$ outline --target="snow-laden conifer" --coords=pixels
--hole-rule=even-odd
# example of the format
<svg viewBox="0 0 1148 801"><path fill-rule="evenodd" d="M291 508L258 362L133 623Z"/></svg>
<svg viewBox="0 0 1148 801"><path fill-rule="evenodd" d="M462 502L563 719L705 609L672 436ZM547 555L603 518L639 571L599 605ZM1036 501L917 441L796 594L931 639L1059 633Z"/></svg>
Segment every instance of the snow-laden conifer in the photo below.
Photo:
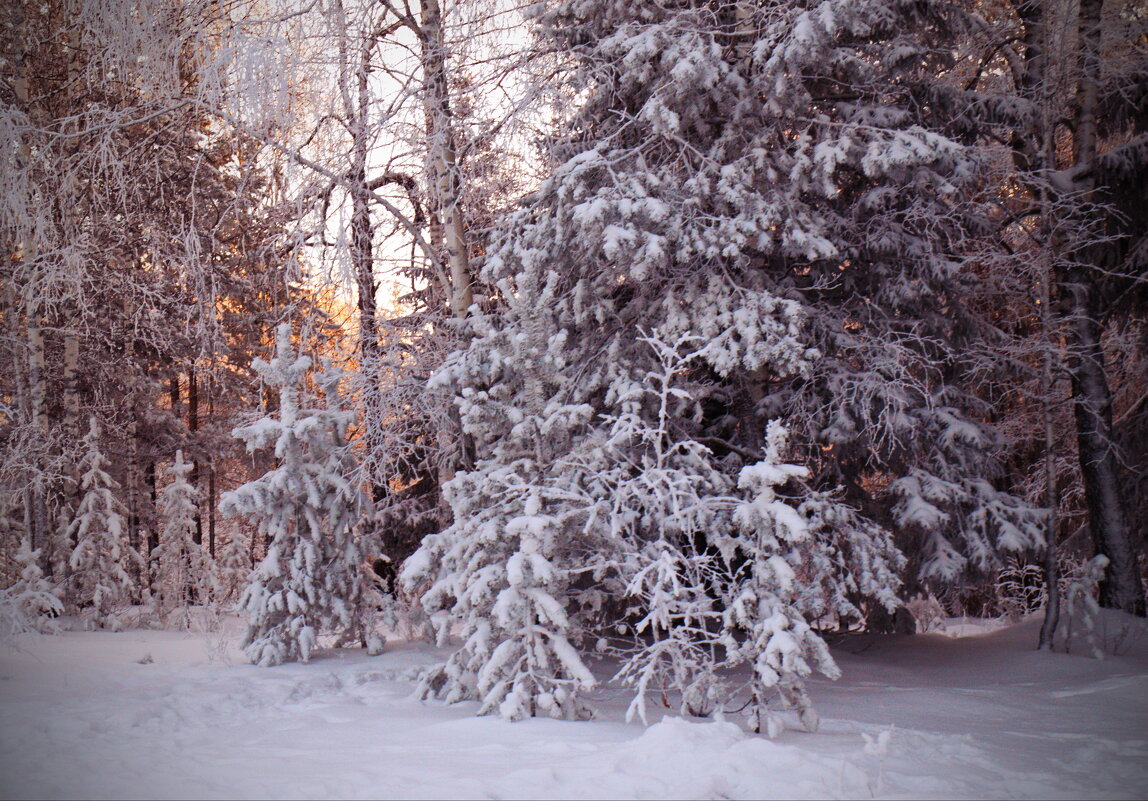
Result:
<svg viewBox="0 0 1148 801"><path fill-rule="evenodd" d="M69 559L70 581L68 600L72 606L79 609L91 622L104 627L115 628L119 625L118 614L130 601L132 581L124 566L130 555L130 546L124 542L124 517L122 505L113 492L120 486L105 471L107 462L100 449L100 424L92 415L88 432L83 439L84 454L79 465L81 499L69 528L69 535L75 544Z"/></svg>
<svg viewBox="0 0 1148 801"><path fill-rule="evenodd" d="M14 557L15 561L20 567L20 576L13 585L0 591L0 637L29 632L56 633L60 630L56 619L64 612L64 607L54 586L43 577L43 573L38 564L39 552L33 550L27 539L23 539Z"/></svg>
<svg viewBox="0 0 1148 801"><path fill-rule="evenodd" d="M524 237L531 259L557 264L575 260L570 301L575 316L595 308L603 320L616 311L620 324L663 303L669 320L712 308L689 326L705 337L739 330L707 294L720 291L725 278L801 304L805 341L821 354L800 375L791 369L747 375L749 401L707 421L713 435L735 441L749 424L748 405L760 418L783 418L818 487L842 487L853 506L880 511L914 551L922 578L952 579L966 569L999 567L1001 553L1040 546L1042 514L999 489L1001 437L983 421L988 411L970 392L994 327L974 314L967 301L976 276L961 263L987 226L987 209L972 201L985 167L979 151L949 137L951 116L927 101L938 73L960 55L945 50L954 37L978 23L957 4L941 0L825 0L811 4L734 2L715 10L711 5L604 2L540 4L537 19L546 42L580 54L573 81L586 96L569 137L554 143L555 176L532 200L554 212L529 211L531 230L548 230L567 252L561 258L539 238ZM506 281L522 258L498 250L488 266ZM615 283L590 287L583 279L591 271ZM603 310L603 292L616 300ZM729 361L714 368L729 375Z"/></svg>
<svg viewBox="0 0 1148 801"><path fill-rule="evenodd" d="M807 621L826 615L854 620L859 613L847 598L867 598L893 608L903 560L886 531L874 525L857 525L856 513L832 494L812 491L805 483L809 469L784 461L786 432L780 422L770 422L759 458L734 474L729 465L714 462L710 448L683 435L674 420L690 410L699 415L693 393L682 389L683 376L705 359L707 347L688 335L673 343L651 336L639 339L656 354L659 367L633 386L620 414L612 417L603 460L587 467L582 485L596 487L600 501L594 515L613 527L605 539L612 549L592 564L603 577L616 571L629 606L622 627L637 636L621 642L604 625L600 633L616 644L605 646L623 659L618 678L637 689L627 716L646 718L646 698L679 690L683 714L704 715L732 707L748 710L751 728L777 735L782 722L771 707L795 708L808 730L817 729L818 719L800 681L816 670L835 678L839 673L823 642ZM744 680L743 663L750 667L750 678Z"/></svg>
<svg viewBox="0 0 1148 801"><path fill-rule="evenodd" d="M961 57L946 44L979 24L959 4L940 0L916 4L897 0L826 1L810 5L770 4L766 34L753 44L753 84L766 90L763 110L774 128L794 132L788 141L768 147L779 181L769 180L809 236L761 249L762 268L777 291L801 297L811 339L822 354L807 381L773 383L758 405L772 414L782 412L820 483L842 483L854 505L882 510L913 554L918 578L950 581L970 569L989 570L1001 566L1001 554L1041 546L1043 513L1000 489L1002 437L984 421L989 410L972 392L996 331L969 306L977 275L963 266L964 254L975 252L987 225L988 209L973 201L986 167L983 152L950 138L952 116L930 101L942 73Z"/></svg>
<svg viewBox="0 0 1148 801"><path fill-rule="evenodd" d="M370 501L346 478L354 472L346 433L354 414L341 408L337 372L329 370L317 377L327 401L324 408L302 405L304 384L312 360L294 352L289 324L277 328L276 355L269 363L257 358L252 366L267 384L278 389L279 412L235 429L233 434L246 442L249 451L273 447L278 467L222 497L220 508L227 515L243 515L255 522L268 541L267 554L252 575L237 607L249 617L243 648L252 661L264 667L294 660L307 661L323 632L362 637L372 651L381 648L381 639L370 628L373 592L355 527Z"/></svg>
<svg viewBox="0 0 1148 801"><path fill-rule="evenodd" d="M160 492L159 509L161 530L159 547L151 554L157 568L154 579L155 599L159 615L170 623L185 628L190 624L189 606L194 603L205 604L210 602L214 586L214 565L203 545L194 541L198 503L198 491L187 479L194 465L183 460L183 451L179 450L169 472L172 481Z"/></svg>
<svg viewBox="0 0 1148 801"><path fill-rule="evenodd" d="M815 725L800 679L812 669L835 672L807 617L846 623L862 616L858 603L893 605L903 560L882 523L889 520L929 545L925 574L953 576L933 555L955 553L951 567L991 566L999 550L1039 544L1039 514L997 491L986 477L997 443L961 386L963 337L977 335L976 321L964 310L959 246L977 220L962 191L980 166L965 147L941 134L920 97L922 69L958 16L943 2L825 0L812 4L557 0L532 7L542 48L568 54L570 107L562 135L547 143L552 175L495 231L481 275L505 304L499 314L473 318L469 348L451 357L435 379L456 388L464 429L475 442L476 466L446 487L456 522L426 542L403 572L445 632L461 624L465 644L425 686L449 698L475 698L509 716L579 713L571 697L594 680L565 648L636 649L622 674L639 688L680 691L686 711L709 712L726 698L718 652L754 664L751 708L758 724L776 730L764 708L772 691ZM792 471L780 459L781 430L791 434ZM771 419L781 424L767 441L762 434Z"/></svg>

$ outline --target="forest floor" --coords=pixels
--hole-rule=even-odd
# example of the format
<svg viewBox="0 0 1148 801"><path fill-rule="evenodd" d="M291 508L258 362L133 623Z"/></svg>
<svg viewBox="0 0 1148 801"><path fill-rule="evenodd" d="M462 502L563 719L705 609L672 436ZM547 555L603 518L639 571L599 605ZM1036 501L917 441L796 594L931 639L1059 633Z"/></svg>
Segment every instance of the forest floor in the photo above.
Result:
<svg viewBox="0 0 1148 801"><path fill-rule="evenodd" d="M532 720L516 723L473 716L475 705L421 702L411 697L416 673L442 655L424 644L394 641L376 658L356 649L324 652L310 662L265 669L245 664L235 645L236 619L207 632L69 632L56 636L23 635L0 644L0 798L1141 798L1148 795L1148 636L1142 622L1112 615L1100 624L1100 642L1111 652L1101 661L1082 653L1035 653L1038 620L1007 626L997 622L950 620L943 632L907 637L850 636L832 648L845 677L836 682L814 679L809 690L824 721L816 735L791 728L775 741L747 732L738 715L719 722L682 719L671 711L648 727L622 723L626 692L607 687L596 694L597 719L587 722Z"/></svg>

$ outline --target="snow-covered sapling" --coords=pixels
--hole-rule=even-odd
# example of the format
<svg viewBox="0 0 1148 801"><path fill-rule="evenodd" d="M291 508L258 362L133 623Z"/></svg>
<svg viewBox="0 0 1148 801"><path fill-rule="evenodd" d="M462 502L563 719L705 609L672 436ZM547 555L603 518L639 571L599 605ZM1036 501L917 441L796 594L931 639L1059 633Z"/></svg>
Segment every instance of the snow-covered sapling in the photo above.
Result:
<svg viewBox="0 0 1148 801"><path fill-rule="evenodd" d="M308 661L322 631L343 635L350 631L373 651L381 650L383 640L369 627L374 608L373 594L363 551L355 527L367 510L369 499L347 478L354 473L346 431L354 415L340 407L337 374L330 370L318 377L328 403L323 408L300 405L305 380L312 360L294 352L289 324L277 329L276 355L269 363L257 358L252 365L266 383L279 390L279 412L233 430L235 436L245 441L249 450L273 448L278 465L260 477L223 496L219 507L226 515L242 515L253 521L268 540L267 552L239 600L238 609L249 617L243 646L250 660L265 667L295 660Z"/></svg>
<svg viewBox="0 0 1148 801"><path fill-rule="evenodd" d="M205 604L210 601L214 583L214 566L205 548L194 540L198 502L198 491L187 479L195 465L184 461L181 449L168 471L172 480L161 492L159 502L160 523L162 527L159 547L151 554L157 568L154 582L156 593L157 612L166 621L182 628L190 626L190 605L194 603Z"/></svg>
<svg viewBox="0 0 1148 801"><path fill-rule="evenodd" d="M104 471L107 462L100 449L100 425L92 415L88 431L83 440L85 451L79 466L82 497L68 531L75 543L69 559L70 583L68 598L71 606L82 611L92 623L114 629L121 625L117 613L129 603L132 581L124 566L130 554L130 547L124 541L124 517L122 505L113 492L119 485Z"/></svg>
<svg viewBox="0 0 1148 801"><path fill-rule="evenodd" d="M21 567L19 579L10 587L0 590L0 637L28 632L57 633L59 629L57 619L65 610L57 594L56 588L44 578L38 563L39 551L33 551L28 540L23 539L15 555L15 561Z"/></svg>

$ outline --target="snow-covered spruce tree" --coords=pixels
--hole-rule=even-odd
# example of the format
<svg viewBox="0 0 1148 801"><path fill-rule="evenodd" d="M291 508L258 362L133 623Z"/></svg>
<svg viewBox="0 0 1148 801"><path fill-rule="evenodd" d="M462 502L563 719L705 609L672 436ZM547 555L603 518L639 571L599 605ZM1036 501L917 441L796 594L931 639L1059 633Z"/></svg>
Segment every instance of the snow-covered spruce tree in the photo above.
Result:
<svg viewBox="0 0 1148 801"><path fill-rule="evenodd" d="M56 618L65 611L56 589L44 576L38 564L39 552L32 550L28 539L23 539L14 557L16 564L20 566L20 576L13 585L0 591L0 637L28 632L57 633L59 628Z"/></svg>
<svg viewBox="0 0 1148 801"><path fill-rule="evenodd" d="M364 552L356 535L356 526L370 501L346 477L354 472L346 432L354 414L341 408L337 373L330 369L317 377L326 398L326 408L300 406L303 382L311 366L310 357L294 355L290 324L278 326L276 355L269 363L257 358L252 365L266 383L279 391L279 413L235 429L234 435L246 442L249 451L273 447L278 467L224 495L219 506L225 515L244 515L256 523L269 542L266 556L254 572L237 606L250 620L242 645L252 662L266 666L297 660L307 662L322 631L361 637L372 652L381 649L382 641L369 625L375 607Z"/></svg>
<svg viewBox="0 0 1148 801"><path fill-rule="evenodd" d="M427 609L464 621L465 645L427 685L452 699L474 697L510 716L578 713L570 696L593 681L568 650L606 621L647 616L661 605L663 629L705 644L712 624L692 625L690 616L728 610L720 604L696 614L683 581L707 597L721 581L705 570L726 570L709 558L726 532L713 526L744 463L761 461L762 400L777 386L802 387L817 375L817 353L801 340L802 307L811 301L799 278L817 269L839 275L858 245L836 201L838 171L868 181L876 195L928 199L950 192L963 164L961 148L890 111L845 109L851 122L830 119L788 85L822 69L830 45L854 39L861 29L894 38L887 15L913 24L914 7L883 3L839 7L840 26L827 15L799 21L783 7L663 7L649 3L546 4L537 19L545 43L578 56L585 102L569 122L569 137L552 142L553 175L497 236L482 277L501 289L507 308L501 319L475 319L475 340L441 375L459 389L464 422L480 451L477 467L449 485L456 525L428 541L404 573L409 583L430 580ZM838 548L837 570L803 576L810 589L835 580L833 592L813 592L824 612L844 615L863 591L890 600L898 559L882 529L866 521L858 528L877 561ZM695 336L702 343L681 376L673 409L659 422L659 405L646 396L662 350L640 340L643 329L669 347ZM831 543L859 516L810 490L807 513L822 512L815 526L784 528L768 517L754 524L784 532L777 544L814 536ZM654 491L664 449L673 456L669 484L697 494L684 516ZM809 593L774 561L775 572L754 568L755 582L797 598ZM799 699L798 660L789 660L761 679ZM807 664L825 664L815 638L779 637ZM885 244L887 263L900 267L918 244L904 235ZM704 667L673 675L677 689L707 695ZM891 225L907 216L866 196L873 225ZM867 61L842 44L845 67L869 69ZM605 599L628 590L634 608L612 609ZM746 614L764 614L771 602L759 587L759 604L743 604ZM618 492L622 478L646 484L645 494ZM772 490L747 476L744 496ZM664 653L690 654L692 641L665 646ZM732 642L756 625L743 619ZM845 331L847 311L837 310L836 323Z"/></svg>
<svg viewBox="0 0 1148 801"><path fill-rule="evenodd" d="M100 449L100 424L93 415L89 422L89 430L83 439L84 454L79 465L81 499L69 529L69 535L75 544L69 559L69 590L66 596L70 606L80 611L93 623L113 629L119 626L117 612L129 603L132 583L124 565L130 555L128 546L124 541L124 517L122 505L113 492L118 486L105 470L107 462Z"/></svg>
<svg viewBox="0 0 1148 801"><path fill-rule="evenodd" d="M188 479L195 465L183 461L183 450L177 450L175 461L169 470L171 481L161 492L159 502L159 515L162 528L159 547L153 551L152 558L156 565L154 584L158 614L167 622L186 629L190 624L190 605L194 603L204 604L210 602L214 585L214 566L205 548L194 539L198 506L198 492Z"/></svg>
<svg viewBox="0 0 1148 801"><path fill-rule="evenodd" d="M506 313L473 321L474 340L439 375L458 390L465 429L476 440L477 466L448 486L455 525L428 540L403 573L409 584L430 583L423 602L446 629L454 619L463 623L464 645L426 685L449 698L475 697L506 715L578 713L572 694L593 681L570 653L610 626L629 629L661 607L668 635L712 641L720 610L734 647L755 630L770 633L750 649L769 654L755 680L805 709L799 677L811 665L830 669L814 636L757 628L777 601L808 616L856 617L864 596L890 604L901 560L880 523L891 521L924 540L914 555L928 575L952 575L969 561L991 566L998 550L1038 544L1037 514L995 489L983 474L995 448L991 431L969 419L969 398L960 388L962 338L977 332L960 303L964 281L957 250L977 218L961 191L979 167L964 147L932 130L916 80L939 64L954 9L947 3L837 0L800 7L787 3L662 3L597 1L539 3L533 15L543 49L571 54L569 93L580 98L549 150L553 174L496 233L481 278L501 292ZM795 471L782 489L751 470L736 487L743 466L771 462L761 433L774 417L787 428L811 474L808 487ZM662 349L642 339L642 331L673 350L697 337L689 367L675 373L675 403L662 421L655 401ZM742 514L721 529L719 510L739 495L743 502L789 491L798 517ZM654 490L660 454L699 501L684 516ZM704 663L670 680L690 697L707 697ZM700 585L720 597L709 612L688 600ZM614 504L622 478L647 489ZM723 567L715 557L725 536L739 543ZM834 500L838 484L865 515ZM746 594L721 596L739 586L743 572L753 577ZM695 653L682 642L664 653ZM793 544L817 542L805 555ZM622 609L608 599L627 592Z"/></svg>

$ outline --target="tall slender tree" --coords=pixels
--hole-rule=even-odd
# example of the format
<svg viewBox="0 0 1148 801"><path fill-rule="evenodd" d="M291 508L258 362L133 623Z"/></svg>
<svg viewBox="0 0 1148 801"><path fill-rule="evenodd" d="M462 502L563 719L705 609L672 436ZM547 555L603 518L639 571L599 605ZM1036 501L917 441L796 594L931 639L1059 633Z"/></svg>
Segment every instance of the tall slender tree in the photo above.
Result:
<svg viewBox="0 0 1148 801"><path fill-rule="evenodd" d="M244 135L263 138L280 151L299 188L300 235L319 270L355 288L353 396L361 417L357 438L363 473L370 485L385 550L399 561L413 550L422 535L442 525L449 513L441 499L440 484L470 456L448 393L427 389L427 380L459 340L460 325L475 298L476 283L472 261L482 250L482 235L493 210L508 203L519 171L493 168L524 103L514 87L528 85L506 77L516 58L504 35L521 17L511 3L427 0L416 3L334 0L313 4L302 13L274 23L292 48L277 55L309 102L283 110L281 122L265 133L239 123Z"/></svg>

